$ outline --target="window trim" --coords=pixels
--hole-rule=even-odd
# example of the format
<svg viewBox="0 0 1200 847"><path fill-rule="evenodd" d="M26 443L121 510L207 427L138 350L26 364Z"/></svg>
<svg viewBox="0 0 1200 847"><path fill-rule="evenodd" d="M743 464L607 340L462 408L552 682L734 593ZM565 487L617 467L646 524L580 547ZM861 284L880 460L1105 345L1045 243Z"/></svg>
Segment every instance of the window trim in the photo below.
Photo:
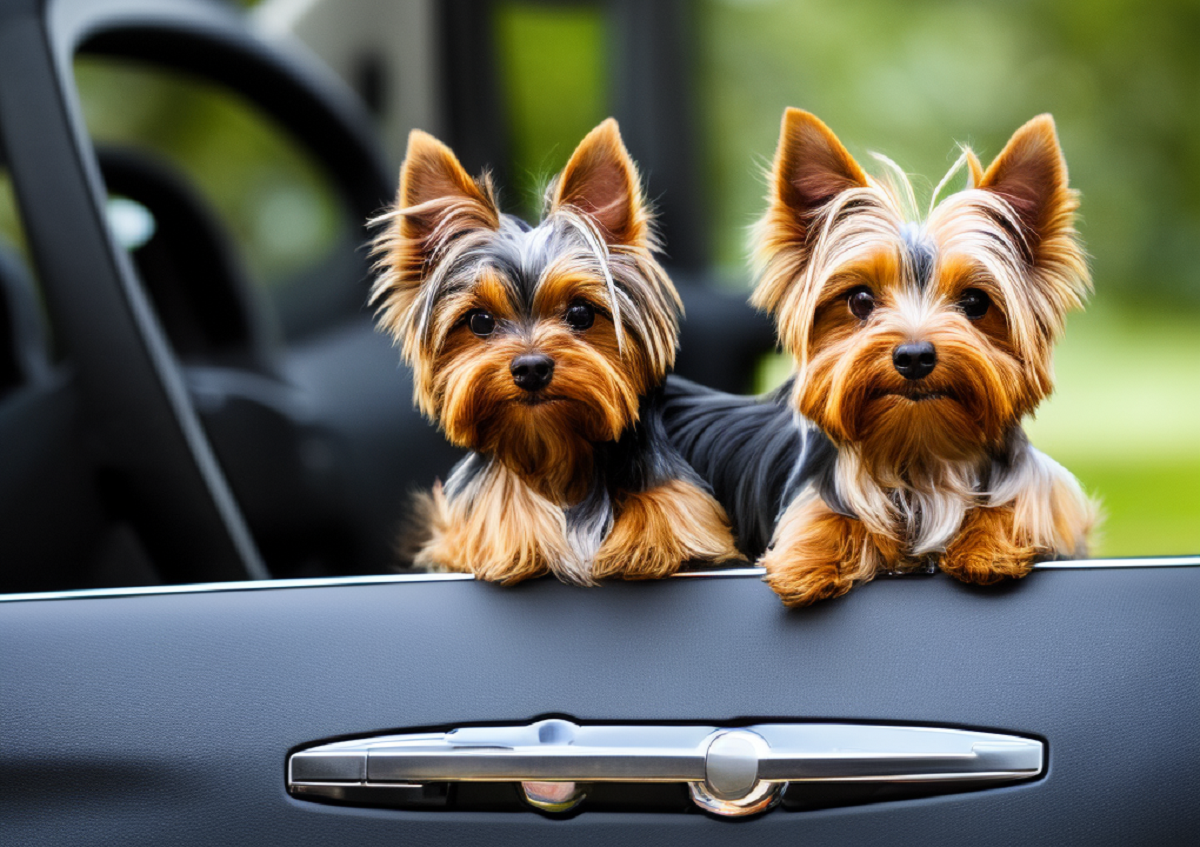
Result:
<svg viewBox="0 0 1200 847"><path fill-rule="evenodd" d="M439 582L474 581L476 577L467 573L409 573L341 577L235 581L191 584L86 589L7 594L0 594L0 603L35 601L89 599L290 589ZM1153 568L1200 567L1200 556L1164 556L1160 557L1146 557L1043 562L1035 565L1034 570L1095 570ZM677 579L714 578L762 578L766 570L760 566L711 570L683 571L671 576Z"/></svg>

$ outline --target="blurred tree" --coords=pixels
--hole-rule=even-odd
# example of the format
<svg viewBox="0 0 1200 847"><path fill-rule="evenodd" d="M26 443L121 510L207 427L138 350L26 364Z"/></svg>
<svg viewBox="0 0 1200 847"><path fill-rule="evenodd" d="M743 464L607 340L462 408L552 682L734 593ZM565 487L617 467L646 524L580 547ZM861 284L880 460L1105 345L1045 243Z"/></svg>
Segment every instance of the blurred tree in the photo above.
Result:
<svg viewBox="0 0 1200 847"><path fill-rule="evenodd" d="M702 37L699 64L720 260L731 273L743 273L744 227L762 208L763 185L758 166L770 160L784 106L799 106L817 114L859 155L878 149L933 185L955 158L954 142L970 143L987 163L1017 126L1042 111L1055 115L1074 185L1084 194L1081 229L1094 261L1099 292L1143 305L1200 309L1200 273L1192 253L1200 238L1200 19L1200 5L1193 0L1081 2L1077 0L982 0L970 3L947 0L804 2L705 0L699 7Z"/></svg>

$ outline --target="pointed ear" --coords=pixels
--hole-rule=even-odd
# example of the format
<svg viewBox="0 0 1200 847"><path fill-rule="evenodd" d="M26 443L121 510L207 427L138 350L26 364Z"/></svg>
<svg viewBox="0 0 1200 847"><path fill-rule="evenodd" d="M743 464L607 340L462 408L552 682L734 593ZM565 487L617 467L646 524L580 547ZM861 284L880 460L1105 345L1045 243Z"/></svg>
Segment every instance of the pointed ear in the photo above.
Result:
<svg viewBox="0 0 1200 847"><path fill-rule="evenodd" d="M785 110L771 175L771 201L773 207L785 207L800 220L811 218L820 208L843 191L868 185L867 177L860 167L828 127L811 113L795 108Z"/></svg>
<svg viewBox="0 0 1200 847"><path fill-rule="evenodd" d="M500 215L487 177L477 181L471 179L449 148L426 133L414 129L410 135L405 159L401 167L398 194L393 208L372 222L383 225L372 242L379 274L373 286L370 302L378 305L379 324L403 345L405 359L416 368L422 335L417 330L419 319L414 308L430 269L430 261L441 248L462 232L499 228Z"/></svg>
<svg viewBox="0 0 1200 847"><path fill-rule="evenodd" d="M616 121L610 117L590 132L577 147L552 189L551 211L568 205L586 214L599 223L609 243L630 244L644 244L648 235L648 214L644 206L637 170L621 139Z"/></svg>
<svg viewBox="0 0 1200 847"><path fill-rule="evenodd" d="M759 279L751 299L753 305L790 322L802 315L802 309L786 309L783 304L799 290L794 284L808 263L809 232L815 218L822 208L845 190L869 186L868 177L828 127L811 113L788 107L783 116L780 136L769 179L768 209L756 226L753 244ZM780 324L781 338L788 335ZM806 335L806 328L797 335Z"/></svg>
<svg viewBox="0 0 1200 847"><path fill-rule="evenodd" d="M400 221L400 229L404 238L420 242L426 250L433 245L423 244L448 215L455 215L459 226L475 226L496 229L499 225L499 214L490 185L487 181L477 182L469 176L450 149L432 136L420 130L413 130L409 136L405 159L401 167L399 189L396 203L397 211L405 210Z"/></svg>
<svg viewBox="0 0 1200 847"><path fill-rule="evenodd" d="M1047 238L1070 227L1077 201L1074 194L1068 187L1067 167L1057 139L1054 122L1050 115L1044 114L1033 119L1017 130L1002 151L977 183L977 187L1000 195L1012 206L1032 237L1034 248Z"/></svg>
<svg viewBox="0 0 1200 847"><path fill-rule="evenodd" d="M969 188L978 188L984 177L984 171L981 163L976 154L968 148L965 152L966 156L966 163L970 179Z"/></svg>

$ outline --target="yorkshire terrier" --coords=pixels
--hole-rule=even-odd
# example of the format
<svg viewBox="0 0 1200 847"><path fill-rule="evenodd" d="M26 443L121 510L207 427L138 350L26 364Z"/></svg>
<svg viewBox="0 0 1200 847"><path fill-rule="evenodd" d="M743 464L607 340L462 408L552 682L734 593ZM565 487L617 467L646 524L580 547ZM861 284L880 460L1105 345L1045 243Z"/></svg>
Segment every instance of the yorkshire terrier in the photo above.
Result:
<svg viewBox="0 0 1200 847"><path fill-rule="evenodd" d="M382 328L392 335L413 372L415 402L455 444L471 451L433 491L418 496L414 565L470 573L482 579L511 583L548 572L567 582L587 585L607 576L634 579L668 576L689 560L723 561L737 556L725 513L698 475L669 443L661 420L661 386L675 359L681 303L675 288L653 255L657 245L638 175L611 118L587 135L547 191L544 219L534 228L500 210L489 176L472 180L448 147L419 130L410 135L395 207L378 220L385 227L375 240L380 272L372 293Z"/></svg>
<svg viewBox="0 0 1200 847"><path fill-rule="evenodd" d="M866 173L827 127L807 111L787 110L770 175L768 209L754 233L759 278L751 302L774 316L780 341L796 362L795 376L765 401L719 394L679 379L669 384L666 420L673 441L711 484L730 514L742 548L766 569L766 580L787 605L798 606L843 594L878 573L939 568L962 581L983 584L1025 575L1039 559L1084 557L1097 510L1069 471L1030 445L1019 424L1052 390L1052 349L1069 310L1080 308L1092 284L1074 223L1077 204L1050 115L1039 116L1020 128L986 171L968 148L935 190L928 214L919 220L911 185L901 170L882 156L891 178L877 179ZM934 205L952 175L965 165L969 186Z"/></svg>

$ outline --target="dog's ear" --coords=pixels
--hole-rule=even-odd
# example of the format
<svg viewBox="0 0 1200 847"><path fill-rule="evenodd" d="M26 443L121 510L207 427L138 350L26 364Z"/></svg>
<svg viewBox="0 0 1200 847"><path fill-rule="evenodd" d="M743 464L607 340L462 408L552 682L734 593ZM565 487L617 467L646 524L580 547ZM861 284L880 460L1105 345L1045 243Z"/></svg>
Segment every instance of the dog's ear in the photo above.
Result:
<svg viewBox="0 0 1200 847"><path fill-rule="evenodd" d="M1023 355L1045 394L1052 385L1049 348L1061 331L1064 314L1080 307L1092 287L1086 257L1073 224L1079 196L1068 185L1067 167L1057 139L1054 120L1044 113L1019 128L979 180L977 187L1003 200L1017 219L1004 228L1010 230L1020 227L1021 233L1011 232L1014 248L1027 268L1028 296L1021 296L1026 286L1015 287L1008 304L1013 330L1023 337L1028 348Z"/></svg>
<svg viewBox="0 0 1200 847"><path fill-rule="evenodd" d="M648 236L648 216L642 196L637 170L622 141L616 121L610 117L590 132L580 143L551 189L550 208L552 212L564 207L571 207L588 216L598 224L606 240L613 244L644 245Z"/></svg>
<svg viewBox="0 0 1200 847"><path fill-rule="evenodd" d="M801 109L787 108L783 117L780 136L771 171L769 200L773 211L787 211L803 226L827 203L843 191L868 185L865 173L829 128L815 116Z"/></svg>
<svg viewBox="0 0 1200 847"><path fill-rule="evenodd" d="M769 178L768 209L754 231L754 251L760 279L750 301L753 305L779 317L786 299L799 296L796 282L809 260L811 229L815 218L824 206L845 191L870 185L867 176L828 127L812 114L790 107L784 113L779 141ZM780 324L781 339L802 349L807 332L807 318L801 319L796 307L791 310L787 322L799 320L804 326L796 330L793 341L786 341L789 331Z"/></svg>
<svg viewBox="0 0 1200 847"><path fill-rule="evenodd" d="M500 214L488 179L474 180L468 175L449 148L428 134L414 129L410 135L405 159L401 167L398 194L393 208L375 221L382 226L372 243L379 273L372 289L371 302L378 307L380 325L402 344L406 360L411 364L416 362L423 334L415 332L431 308L429 300L422 310L414 309L436 254L467 232L498 229Z"/></svg>
<svg viewBox="0 0 1200 847"><path fill-rule="evenodd" d="M499 225L499 211L489 182L485 179L478 182L470 177L449 148L432 136L420 130L413 130L409 136L405 159L401 167L399 188L396 203L400 234L423 255L435 248L444 232L443 224L453 217L455 229L480 227L495 230Z"/></svg>
<svg viewBox="0 0 1200 847"><path fill-rule="evenodd" d="M980 161L974 151L968 149L965 151L966 163L970 179L969 188L978 188L984 177L984 170Z"/></svg>
<svg viewBox="0 0 1200 847"><path fill-rule="evenodd" d="M1067 166L1057 139L1053 118L1046 113L1031 120L1016 131L1003 150L976 183L976 187L1002 196L1011 206L1026 229L1026 236L1035 255L1041 245L1054 237L1071 231L1077 199L1068 186Z"/></svg>

